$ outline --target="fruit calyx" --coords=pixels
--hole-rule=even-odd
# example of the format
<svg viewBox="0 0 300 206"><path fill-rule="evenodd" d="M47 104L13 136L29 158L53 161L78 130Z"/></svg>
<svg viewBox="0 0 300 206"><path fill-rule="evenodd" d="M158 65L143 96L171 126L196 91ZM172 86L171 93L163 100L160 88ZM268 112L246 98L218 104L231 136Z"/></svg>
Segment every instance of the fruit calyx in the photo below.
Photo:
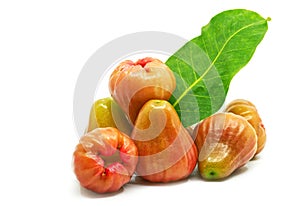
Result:
<svg viewBox="0 0 300 206"><path fill-rule="evenodd" d="M149 72L150 70L150 68L146 67L147 64L154 61L156 59L154 59L150 57L146 57L142 59L139 59L135 64L135 65L139 65L144 68L146 72Z"/></svg>

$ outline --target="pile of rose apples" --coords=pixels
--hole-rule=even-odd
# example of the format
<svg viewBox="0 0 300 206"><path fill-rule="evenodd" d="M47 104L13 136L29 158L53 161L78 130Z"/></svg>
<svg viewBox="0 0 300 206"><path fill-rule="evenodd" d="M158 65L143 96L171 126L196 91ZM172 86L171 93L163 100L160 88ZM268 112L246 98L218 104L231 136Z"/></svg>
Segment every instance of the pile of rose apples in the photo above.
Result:
<svg viewBox="0 0 300 206"><path fill-rule="evenodd" d="M164 182L177 181L189 177L198 163L198 170L201 177L208 180L214 180L227 177L237 169L243 166L262 150L265 144L266 138L265 130L256 108L251 102L241 99L235 100L228 104L224 112L217 113L188 128L183 126L177 113L174 108L168 101L176 87L176 80L172 71L161 60L147 57L134 62L129 60L124 61L117 66L110 76L109 85L110 97L97 100L92 106L86 132L80 139L74 153L74 172L81 186L98 193L114 192L119 190L123 185L129 182L134 173L147 181L156 182Z"/></svg>

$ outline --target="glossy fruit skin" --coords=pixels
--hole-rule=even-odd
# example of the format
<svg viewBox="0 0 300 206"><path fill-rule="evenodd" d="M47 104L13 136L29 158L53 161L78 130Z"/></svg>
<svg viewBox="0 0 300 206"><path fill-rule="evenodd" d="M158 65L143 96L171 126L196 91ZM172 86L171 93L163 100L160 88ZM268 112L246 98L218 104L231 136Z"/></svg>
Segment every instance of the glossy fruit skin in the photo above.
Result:
<svg viewBox="0 0 300 206"><path fill-rule="evenodd" d="M105 193L118 191L123 185L130 181L131 177L135 170L138 159L138 153L133 141L126 135L115 128L108 127L106 128L98 128L88 133L81 137L80 142L77 146L73 154L74 162L74 171L78 180L83 187L98 193Z"/></svg>
<svg viewBox="0 0 300 206"><path fill-rule="evenodd" d="M117 128L124 133L128 135L132 132L132 127L123 111L121 109L111 97L107 97L107 98L98 99L98 100L94 102L91 108L90 113L88 126L86 132L89 132L97 128L112 127Z"/></svg>
<svg viewBox="0 0 300 206"><path fill-rule="evenodd" d="M259 154L263 149L265 145L266 141L266 135L265 128L263 124L259 114L254 104L247 100L241 99L236 99L228 104L225 110L225 112L230 112L243 117L252 125L256 132L257 136L257 150L255 155Z"/></svg>
<svg viewBox="0 0 300 206"><path fill-rule="evenodd" d="M233 172L247 163L255 154L257 147L257 137L254 129L243 117L230 113L219 113L211 116L196 125L193 136L194 136L196 145L199 153L198 162L198 167L200 175L205 179L210 180L215 180L227 177Z"/></svg>
<svg viewBox="0 0 300 206"><path fill-rule="evenodd" d="M138 149L139 155L139 161L136 169L137 175L138 175L147 180L153 182L165 182L176 181L188 177L193 170L197 162L197 149L190 135L182 125L176 112L171 104L164 100L150 100L141 109L136 121L136 124L131 135L131 137L134 141Z"/></svg>
<svg viewBox="0 0 300 206"><path fill-rule="evenodd" d="M128 116L132 124L134 124L139 111L145 103L149 100L153 99L157 99L168 100L170 97L176 86L176 81L173 72L164 63L157 59L146 57L135 62L127 60L119 64L115 70L111 74L109 82L109 86L110 92L115 101L119 104L122 109Z"/></svg>

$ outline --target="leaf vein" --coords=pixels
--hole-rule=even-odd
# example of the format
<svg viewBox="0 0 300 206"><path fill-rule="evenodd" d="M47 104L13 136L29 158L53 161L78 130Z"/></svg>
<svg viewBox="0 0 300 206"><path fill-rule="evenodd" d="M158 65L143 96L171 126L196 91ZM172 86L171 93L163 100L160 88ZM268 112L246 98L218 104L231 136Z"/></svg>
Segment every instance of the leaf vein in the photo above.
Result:
<svg viewBox="0 0 300 206"><path fill-rule="evenodd" d="M203 79L215 64L215 63L218 59L222 53L222 52L227 45L231 40L232 38L242 31L250 27L255 26L260 24L265 23L266 20L260 20L262 21L255 22L251 24L244 26L236 31L231 35L228 38L224 43L214 59L202 75L186 89L174 103L173 106L175 107L189 91L193 89L193 87L201 81L203 80Z"/></svg>

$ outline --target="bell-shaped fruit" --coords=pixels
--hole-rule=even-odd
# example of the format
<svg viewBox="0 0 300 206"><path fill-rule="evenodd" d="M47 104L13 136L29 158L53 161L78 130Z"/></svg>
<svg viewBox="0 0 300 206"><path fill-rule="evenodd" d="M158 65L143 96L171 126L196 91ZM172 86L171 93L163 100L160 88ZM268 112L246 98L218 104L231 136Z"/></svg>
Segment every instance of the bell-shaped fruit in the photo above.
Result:
<svg viewBox="0 0 300 206"><path fill-rule="evenodd" d="M172 71L169 68L169 67L159 60L154 58L146 57L148 58L141 59L136 62L134 62L127 60L119 64L115 70L111 74L109 82L109 86L110 92L115 101L119 104L122 109L128 116L132 124L134 124L139 111L145 103L149 100L153 99L157 99L168 100L170 97L176 86L176 81Z"/></svg>
<svg viewBox="0 0 300 206"><path fill-rule="evenodd" d="M77 146L73 155L74 157L74 171L77 178L81 185L86 188L95 192L100 193L114 192L119 190L123 185L130 181L132 174L133 176L138 159L137 149L132 140L126 135L115 128L107 127L105 128L98 128L88 133L81 137L80 142Z"/></svg>
<svg viewBox="0 0 300 206"><path fill-rule="evenodd" d="M131 137L134 141L138 149L139 155L139 160L136 171L139 176L149 181L156 182L166 182L180 180L190 175L194 168L197 162L197 150L192 138L182 125L176 112L171 104L164 100L150 100L141 109L137 118L135 126L131 135Z"/></svg>
<svg viewBox="0 0 300 206"><path fill-rule="evenodd" d="M243 117L230 113L218 113L207 118L198 124L195 128L193 136L195 137L195 142L199 152L198 163L198 168L201 176L205 179L209 180L220 179L228 176L238 168L239 168L246 164L255 154L257 147L257 136L253 127Z"/></svg>
<svg viewBox="0 0 300 206"><path fill-rule="evenodd" d="M225 110L225 112L230 112L243 117L252 125L256 132L257 136L257 150L255 155L256 155L262 151L265 145L266 141L266 135L265 128L263 124L259 114L254 104L249 101L242 99L236 99L228 104Z"/></svg>
<svg viewBox="0 0 300 206"><path fill-rule="evenodd" d="M91 108L90 113L88 126L86 132L89 132L97 128L112 127L117 128L122 132L123 132L128 135L132 132L132 127L123 111L111 97L106 97L108 98L103 98L96 101L94 103Z"/></svg>

